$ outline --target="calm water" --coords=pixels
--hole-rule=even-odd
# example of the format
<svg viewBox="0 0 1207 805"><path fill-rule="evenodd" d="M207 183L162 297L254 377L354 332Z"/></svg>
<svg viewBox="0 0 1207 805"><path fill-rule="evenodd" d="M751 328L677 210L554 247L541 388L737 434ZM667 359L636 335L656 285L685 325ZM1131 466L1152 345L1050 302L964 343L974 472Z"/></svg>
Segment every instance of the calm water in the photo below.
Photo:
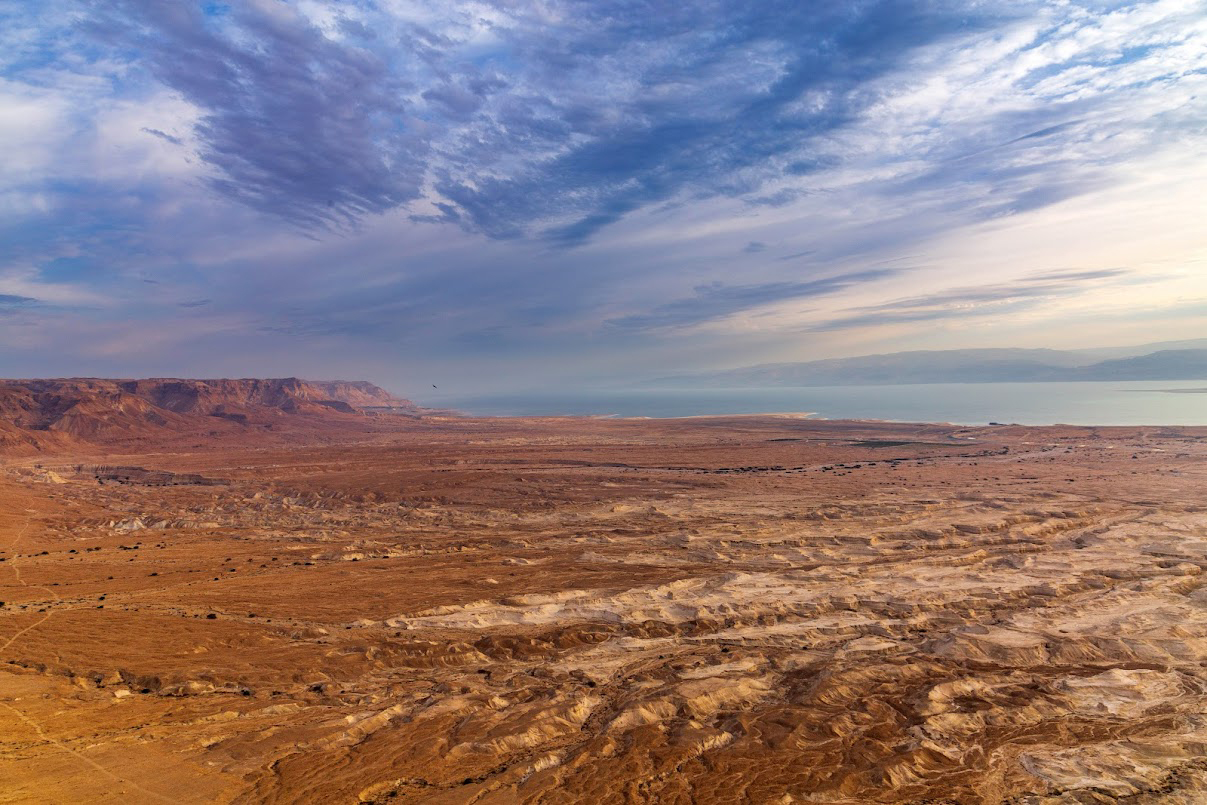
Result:
<svg viewBox="0 0 1207 805"><path fill-rule="evenodd" d="M1167 425L1207 425L1207 393L1161 393L1163 389L1207 388L1207 381L1164 381L950 384L885 386L844 386L811 388L567 390L484 396L425 396L420 404L454 408L475 416L577 415L665 417L780 412L811 412L822 418L845 418L971 424L994 422L1026 424Z"/></svg>

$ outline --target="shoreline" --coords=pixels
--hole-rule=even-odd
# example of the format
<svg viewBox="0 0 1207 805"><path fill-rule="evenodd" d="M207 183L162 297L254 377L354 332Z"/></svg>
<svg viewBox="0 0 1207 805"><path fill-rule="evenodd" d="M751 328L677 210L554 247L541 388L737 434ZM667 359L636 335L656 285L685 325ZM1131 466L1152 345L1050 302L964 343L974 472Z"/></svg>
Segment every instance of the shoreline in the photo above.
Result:
<svg viewBox="0 0 1207 805"><path fill-rule="evenodd" d="M570 417L674 419L722 417L791 416L895 422L941 422L971 426L988 426L994 423L1042 426L1074 423L1088 426L1207 425L1207 414L1191 394L1207 392L1201 381L1182 388L1168 382L1146 381L1141 382L958 384L891 386L862 386L633 390L586 389L570 393L536 388L524 393L449 396L433 402L459 410L463 416L500 418L527 417L565 418Z"/></svg>
<svg viewBox="0 0 1207 805"><path fill-rule="evenodd" d="M770 412L720 413L658 416L654 415L596 414L479 414L460 412L440 416L458 420L521 421L548 421L567 422L578 421L661 422L774 418L789 420L807 420L811 422L896 425L907 426L935 426L969 428L1001 428L1006 427L1039 428L1065 427L1076 428L1207 428L1207 421L1192 424L1155 422L1121 423L1051 421L1041 422L968 422L935 419L925 420L866 417L827 417L814 412Z"/></svg>

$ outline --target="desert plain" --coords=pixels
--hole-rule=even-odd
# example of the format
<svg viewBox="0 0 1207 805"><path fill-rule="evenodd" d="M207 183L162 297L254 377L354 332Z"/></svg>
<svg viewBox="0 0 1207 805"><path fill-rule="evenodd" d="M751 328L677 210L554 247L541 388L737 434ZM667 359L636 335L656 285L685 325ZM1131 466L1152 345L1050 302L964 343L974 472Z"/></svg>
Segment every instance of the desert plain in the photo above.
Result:
<svg viewBox="0 0 1207 805"><path fill-rule="evenodd" d="M229 410L208 413L217 430L187 430L188 414L149 414L157 428L126 430L97 413L83 430L24 423L4 451L0 481L0 803L1008 803L1203 803L1207 792L1207 428L922 425L773 416L660 420L569 418L481 419L371 407L365 402L275 411L272 428Z"/></svg>

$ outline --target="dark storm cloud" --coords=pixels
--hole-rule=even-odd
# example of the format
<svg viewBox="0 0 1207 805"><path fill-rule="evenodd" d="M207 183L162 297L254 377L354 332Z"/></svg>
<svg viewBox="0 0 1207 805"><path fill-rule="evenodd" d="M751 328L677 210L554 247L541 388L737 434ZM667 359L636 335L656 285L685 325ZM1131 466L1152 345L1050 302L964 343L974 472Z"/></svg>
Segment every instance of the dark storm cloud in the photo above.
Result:
<svg viewBox="0 0 1207 805"><path fill-rule="evenodd" d="M608 321L613 327L636 330L687 326L725 317L741 311L775 302L821 296L844 290L856 285L885 279L900 272L890 269L878 269L801 282L780 282L734 286L717 283L696 287L694 297L681 299L656 307L650 313L628 316Z"/></svg>

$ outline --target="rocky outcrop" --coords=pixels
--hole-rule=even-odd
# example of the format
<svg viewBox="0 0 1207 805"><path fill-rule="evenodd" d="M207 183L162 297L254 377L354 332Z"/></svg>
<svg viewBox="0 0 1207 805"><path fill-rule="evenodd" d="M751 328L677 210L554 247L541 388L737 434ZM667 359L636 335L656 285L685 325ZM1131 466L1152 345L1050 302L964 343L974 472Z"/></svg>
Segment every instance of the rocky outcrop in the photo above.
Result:
<svg viewBox="0 0 1207 805"><path fill-rule="evenodd" d="M291 416L303 415L312 418L365 417L383 412L417 415L420 408L367 382L307 381L296 378L270 379L222 379L208 380L165 378L126 380L72 378L66 379L0 380L0 449L31 451L74 441L97 442L152 437L158 434L195 432L202 428L265 427Z"/></svg>
<svg viewBox="0 0 1207 805"><path fill-rule="evenodd" d="M296 378L277 379L200 380L184 379L156 379L113 381L123 392L149 401L157 406L174 412L210 414L228 412L232 409L252 406L273 408L292 413L305 410L307 406L320 405L351 414L360 408L388 406L416 408L410 401L397 398L375 385L362 381L307 381Z"/></svg>

